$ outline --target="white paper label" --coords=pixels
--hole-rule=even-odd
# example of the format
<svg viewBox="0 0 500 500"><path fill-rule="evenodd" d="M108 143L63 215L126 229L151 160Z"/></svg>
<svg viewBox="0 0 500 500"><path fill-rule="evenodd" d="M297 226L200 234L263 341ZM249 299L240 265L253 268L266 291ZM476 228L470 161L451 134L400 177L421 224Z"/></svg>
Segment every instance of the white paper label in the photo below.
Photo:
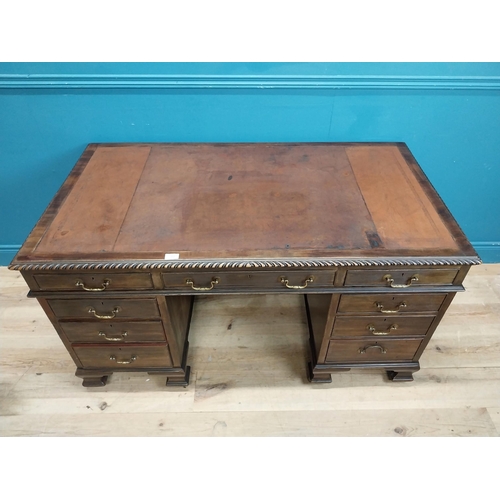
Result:
<svg viewBox="0 0 500 500"><path fill-rule="evenodd" d="M166 253L164 259L167 260L174 260L179 259L179 254L177 253Z"/></svg>

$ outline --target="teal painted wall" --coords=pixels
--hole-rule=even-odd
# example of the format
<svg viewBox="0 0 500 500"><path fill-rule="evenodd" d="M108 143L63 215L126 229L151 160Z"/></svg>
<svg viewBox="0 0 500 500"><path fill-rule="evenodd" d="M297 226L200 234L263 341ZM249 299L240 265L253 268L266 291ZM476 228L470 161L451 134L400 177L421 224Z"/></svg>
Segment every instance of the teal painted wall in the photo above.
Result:
<svg viewBox="0 0 500 500"><path fill-rule="evenodd" d="M0 63L0 265L8 264L89 142L180 142L395 141L405 141L485 262L500 262L500 64L494 63L403 63L302 63L179 63L171 64L129 63Z"/></svg>

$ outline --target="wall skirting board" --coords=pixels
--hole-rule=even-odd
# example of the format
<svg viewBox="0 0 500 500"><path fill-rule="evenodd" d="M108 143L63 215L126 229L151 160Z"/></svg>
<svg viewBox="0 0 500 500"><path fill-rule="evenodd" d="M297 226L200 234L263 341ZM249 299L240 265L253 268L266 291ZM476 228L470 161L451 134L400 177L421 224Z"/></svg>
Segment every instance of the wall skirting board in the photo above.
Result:
<svg viewBox="0 0 500 500"><path fill-rule="evenodd" d="M405 142L418 162L485 263L500 262L499 188L500 182L500 63L78 63L50 63L0 63L0 266L8 264L88 144L107 142Z"/></svg>
<svg viewBox="0 0 500 500"><path fill-rule="evenodd" d="M496 241L494 242L472 242L473 246L483 261L483 263L500 263L500 241Z"/></svg>
<svg viewBox="0 0 500 500"><path fill-rule="evenodd" d="M9 245L5 244L0 246L0 266L5 266L9 265L12 260L21 247L21 245Z"/></svg>

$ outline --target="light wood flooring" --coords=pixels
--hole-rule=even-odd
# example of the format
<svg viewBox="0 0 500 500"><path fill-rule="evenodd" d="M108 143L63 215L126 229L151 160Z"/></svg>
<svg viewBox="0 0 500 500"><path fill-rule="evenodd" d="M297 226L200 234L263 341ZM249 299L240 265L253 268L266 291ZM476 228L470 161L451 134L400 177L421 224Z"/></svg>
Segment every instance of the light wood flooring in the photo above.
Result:
<svg viewBox="0 0 500 500"><path fill-rule="evenodd" d="M307 382L305 369L308 356L306 319L301 296L277 296L203 297L197 300L190 336L189 363L192 367L191 384L187 389L165 387L165 377L130 373L114 374L104 388L84 388L74 374L75 366L36 300L26 298L28 289L19 273L0 267L0 436L394 436L498 436L500 431L500 268L500 264L473 267L465 281L467 292L458 294L421 359L421 368L412 383L390 383L381 370L354 370L333 375L331 384L312 385Z"/></svg>

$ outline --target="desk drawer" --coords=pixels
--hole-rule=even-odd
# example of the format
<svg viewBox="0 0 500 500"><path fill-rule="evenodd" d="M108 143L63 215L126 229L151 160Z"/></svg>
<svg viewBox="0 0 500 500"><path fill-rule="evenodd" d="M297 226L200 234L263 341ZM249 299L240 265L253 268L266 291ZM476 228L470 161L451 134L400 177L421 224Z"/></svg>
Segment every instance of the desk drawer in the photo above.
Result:
<svg viewBox="0 0 500 500"><path fill-rule="evenodd" d="M48 303L55 315L59 318L80 318L102 320L108 321L112 319L131 318L145 319L159 317L160 315L156 299L152 298L148 299L93 299L89 297L89 299L51 299L47 300Z"/></svg>
<svg viewBox="0 0 500 500"><path fill-rule="evenodd" d="M359 340L333 340L329 342L329 346L326 358L326 362L359 362L374 361L387 362L407 360L408 361L412 360L422 340L363 340Z"/></svg>
<svg viewBox="0 0 500 500"><path fill-rule="evenodd" d="M444 300L447 294L415 294L359 294L354 295L342 294L338 309L338 313L366 313L377 312L381 314L403 314L419 312L437 312Z"/></svg>
<svg viewBox="0 0 500 500"><path fill-rule="evenodd" d="M358 317L340 316L336 318L332 333L332 337L350 337L369 336L375 338L401 336L424 336L429 328L435 316L399 316L396 318L392 318L387 315L380 315L376 316L366 316Z"/></svg>
<svg viewBox="0 0 500 500"><path fill-rule="evenodd" d="M75 342L102 343L107 344L118 343L116 344L135 342L165 342L166 338L161 321L145 321L131 322L109 321L105 322L87 321L61 321L59 323L70 342Z"/></svg>
<svg viewBox="0 0 500 500"><path fill-rule="evenodd" d="M344 286L365 286L399 288L404 288L435 285L452 285L460 267L447 267L439 269L405 268L392 268L353 270L348 270Z"/></svg>
<svg viewBox="0 0 500 500"><path fill-rule="evenodd" d="M129 346L117 347L113 346L107 347L74 347L74 351L80 360L84 368L101 368L126 369L171 367L172 363L168 346Z"/></svg>
<svg viewBox="0 0 500 500"><path fill-rule="evenodd" d="M105 293L110 291L123 290L138 290L153 289L153 284L151 274L147 273L120 273L116 274L107 272L109 273L91 273L57 274L36 274L32 276L39 286L41 290L54 291L64 290L67 291L86 291L90 293Z"/></svg>
<svg viewBox="0 0 500 500"><path fill-rule="evenodd" d="M165 288L183 291L187 293L226 290L253 290L258 289L278 291L311 290L333 286L335 270L295 270L265 271L245 271L231 272L215 270L191 272L187 270L179 273L162 273L162 277Z"/></svg>

